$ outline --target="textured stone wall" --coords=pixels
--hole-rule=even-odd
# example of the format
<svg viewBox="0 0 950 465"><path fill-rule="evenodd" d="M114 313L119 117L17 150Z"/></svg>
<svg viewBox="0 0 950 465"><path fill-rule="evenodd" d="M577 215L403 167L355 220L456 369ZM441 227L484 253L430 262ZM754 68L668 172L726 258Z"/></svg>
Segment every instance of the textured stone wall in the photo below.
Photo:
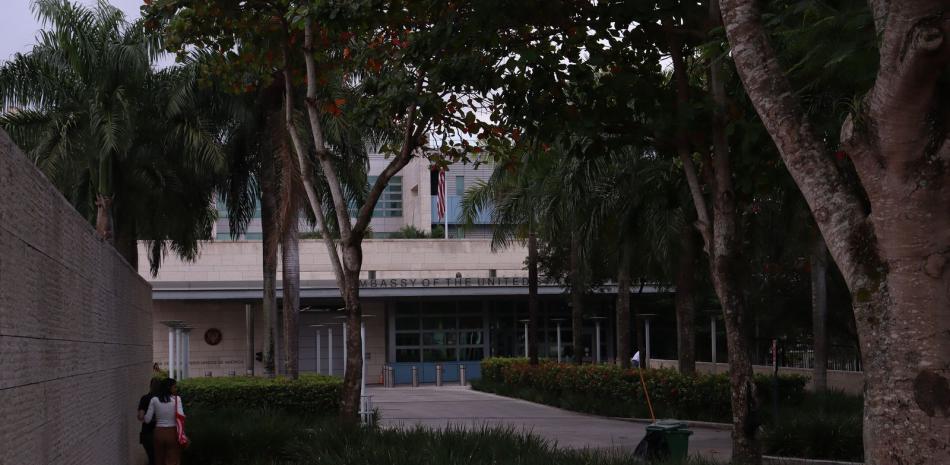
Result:
<svg viewBox="0 0 950 465"><path fill-rule="evenodd" d="M109 245L98 239L92 227L81 217L1 130L0 135L0 465L41 465L45 464L120 465L143 463L137 437L139 426L135 414L138 397L147 390L152 360L151 305L150 285Z"/></svg>

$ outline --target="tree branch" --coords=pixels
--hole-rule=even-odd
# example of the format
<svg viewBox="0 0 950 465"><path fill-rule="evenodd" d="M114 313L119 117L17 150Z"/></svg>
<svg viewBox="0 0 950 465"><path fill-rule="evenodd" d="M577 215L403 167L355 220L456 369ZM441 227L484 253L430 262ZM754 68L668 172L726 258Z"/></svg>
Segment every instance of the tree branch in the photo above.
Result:
<svg viewBox="0 0 950 465"><path fill-rule="evenodd" d="M327 182L327 186L332 198L342 241L346 244L352 240L352 228L347 204L344 194L342 185L336 173L335 168L327 150L316 99L317 89L317 73L315 60L313 56L313 29L312 20L307 18L305 24L304 59L305 57L307 87L306 104L316 156Z"/></svg>
<svg viewBox="0 0 950 465"><path fill-rule="evenodd" d="M871 145L880 150L880 156L888 168L895 168L899 175L916 166L926 156L933 137L933 127L931 123L939 109L935 97L938 90L938 81L950 59L950 17L948 17L946 0L918 0L890 3L886 26L881 33L880 62L874 86L867 98L867 118L874 123L868 127Z"/></svg>
<svg viewBox="0 0 950 465"><path fill-rule="evenodd" d="M868 284L868 271L865 266L871 257L861 257L862 248L852 246L856 234L864 233L869 245L876 242L861 203L860 196L844 178L825 151L824 147L807 120L778 62L760 22L760 13L756 0L720 0L725 27L738 73L756 110L776 145L785 164L804 196L827 243L852 291Z"/></svg>
<svg viewBox="0 0 950 465"><path fill-rule="evenodd" d="M326 226L322 206L314 188L312 176L312 170L306 155L306 149L300 137L293 115L294 102L293 85L289 69L289 51L284 46L285 64L283 72L285 91L284 96L285 120L298 160L299 168L302 175L302 181L310 206L319 222L324 240L326 244L338 287L342 293L345 277L338 252Z"/></svg>
<svg viewBox="0 0 950 465"><path fill-rule="evenodd" d="M415 121L418 104L414 99L407 112L406 122L400 154L392 160L378 176L358 214L357 219L353 227L353 233L358 236L363 233L371 220L373 211L390 179L409 163L412 154L418 143L418 136L415 130L426 126L427 122L421 122L416 126ZM420 70L415 89L415 96L417 97L421 94L424 78Z"/></svg>
<svg viewBox="0 0 950 465"><path fill-rule="evenodd" d="M708 208L703 195L695 168L692 162L690 146L686 129L688 123L685 110L688 106L689 94L689 87L685 63L682 51L682 44L678 35L668 33L667 37L669 42L671 59L673 66L673 76L676 98L676 126L675 144L679 158L683 164L684 171L697 215L697 221L695 225L703 238L705 252L711 256L713 243L712 225ZM673 27L664 27L669 32Z"/></svg>

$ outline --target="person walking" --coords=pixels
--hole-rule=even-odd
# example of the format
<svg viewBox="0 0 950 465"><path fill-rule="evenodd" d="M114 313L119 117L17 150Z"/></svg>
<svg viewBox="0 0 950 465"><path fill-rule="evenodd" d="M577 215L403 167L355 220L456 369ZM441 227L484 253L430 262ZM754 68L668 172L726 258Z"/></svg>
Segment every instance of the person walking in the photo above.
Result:
<svg viewBox="0 0 950 465"><path fill-rule="evenodd" d="M159 392L161 385L161 379L157 378L152 378L150 384L149 392L141 397L138 406L137 418L142 424L140 435L140 443L145 450L148 460L149 465L155 465L154 448L154 434L155 422L154 418L151 422L145 422L145 417L151 401Z"/></svg>
<svg viewBox="0 0 950 465"><path fill-rule="evenodd" d="M155 465L180 465L180 459L182 446L179 442L179 438L176 415L184 416L184 414L175 379L170 378L163 380L157 396L152 398L143 421L150 422L155 419L154 442Z"/></svg>

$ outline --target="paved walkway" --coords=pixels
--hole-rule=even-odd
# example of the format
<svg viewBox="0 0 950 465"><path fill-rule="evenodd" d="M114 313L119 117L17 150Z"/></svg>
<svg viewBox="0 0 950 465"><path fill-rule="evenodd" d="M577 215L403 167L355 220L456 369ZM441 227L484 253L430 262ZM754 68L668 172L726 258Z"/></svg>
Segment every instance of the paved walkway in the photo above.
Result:
<svg viewBox="0 0 950 465"><path fill-rule="evenodd" d="M562 447L577 448L622 448L632 450L643 437L645 424L576 413L552 407L476 391L456 386L432 387L427 386L417 388L405 387L389 388L375 387L367 388L375 406L380 412L383 427L409 427L420 425L435 428L442 428L449 425L469 427L476 426L508 426L544 437ZM726 462L731 454L730 431L709 427L694 426L690 442L690 452Z"/></svg>

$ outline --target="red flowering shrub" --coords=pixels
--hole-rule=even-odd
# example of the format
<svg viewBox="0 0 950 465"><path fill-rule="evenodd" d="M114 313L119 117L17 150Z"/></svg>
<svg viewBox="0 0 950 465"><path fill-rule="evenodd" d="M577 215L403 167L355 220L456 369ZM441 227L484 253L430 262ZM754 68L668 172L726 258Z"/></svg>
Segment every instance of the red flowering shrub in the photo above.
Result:
<svg viewBox="0 0 950 465"><path fill-rule="evenodd" d="M572 365L545 361L534 367L524 358L490 358L481 361L482 379L472 384L475 388L504 395L523 398L568 409L610 416L648 417L649 413L638 373L635 369L624 370L612 365ZM729 379L725 374L685 376L674 370L651 370L643 370L643 375L655 413L660 418L677 418L687 420L729 421L731 416ZM785 403L802 399L806 378L797 377L780 377L780 392ZM762 395L771 395L770 378L757 376L756 382Z"/></svg>

